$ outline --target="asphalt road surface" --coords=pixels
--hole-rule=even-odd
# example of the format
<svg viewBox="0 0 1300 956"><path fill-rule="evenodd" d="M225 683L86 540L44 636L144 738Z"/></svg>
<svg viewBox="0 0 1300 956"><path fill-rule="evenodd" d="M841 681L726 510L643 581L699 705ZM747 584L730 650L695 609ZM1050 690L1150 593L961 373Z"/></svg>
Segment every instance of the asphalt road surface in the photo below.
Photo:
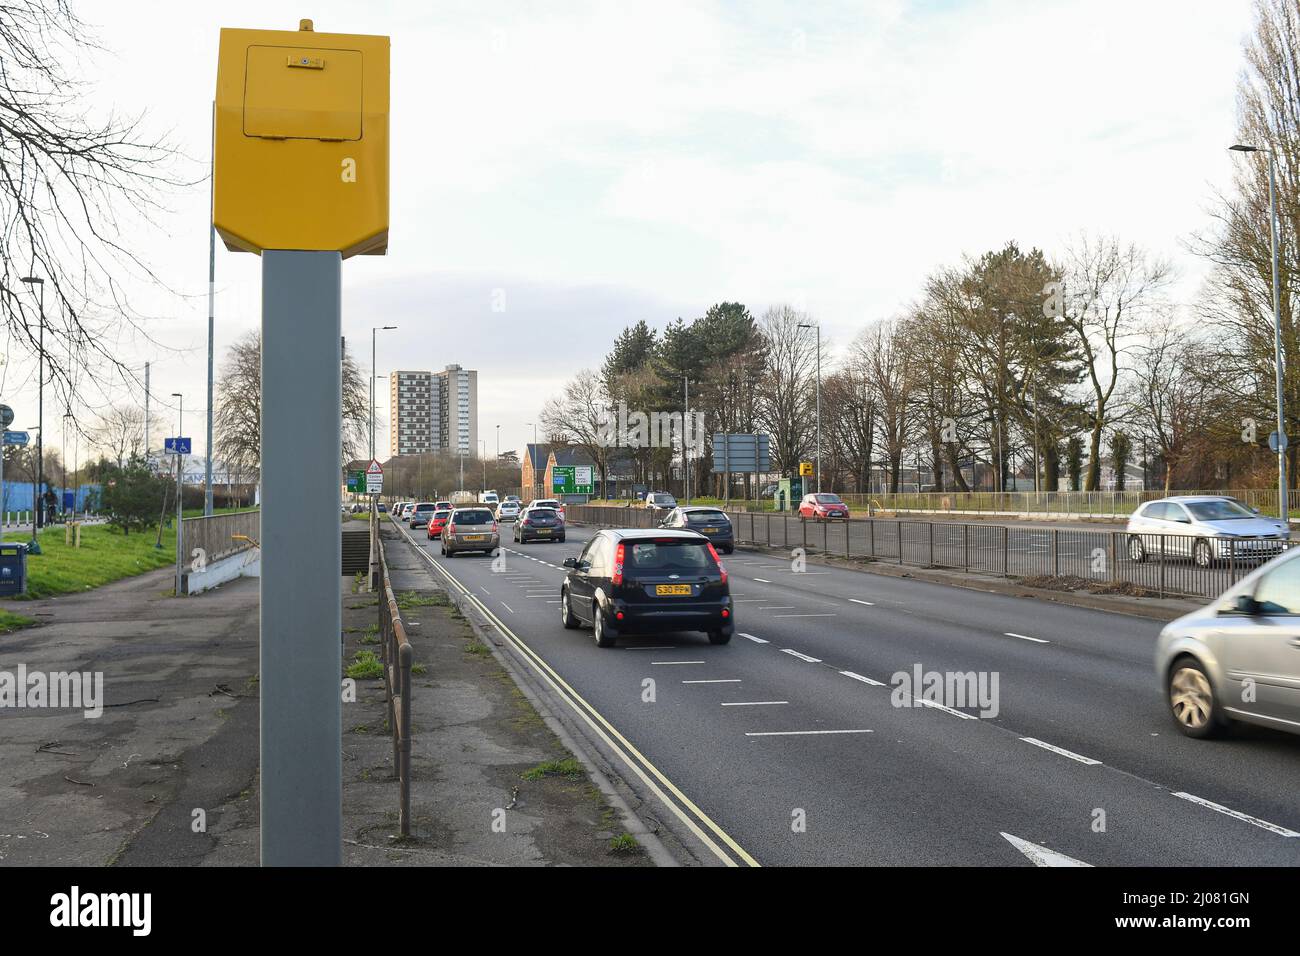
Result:
<svg viewBox="0 0 1300 956"><path fill-rule="evenodd" d="M514 545L504 525L504 562L475 554L442 559L422 531L412 539L473 596L470 615L492 622L583 706L583 720L636 765L624 778L655 800L674 805L657 816L696 840L701 861L734 865L1295 865L1300 862L1300 737L1247 728L1222 741L1190 741L1174 729L1158 689L1151 658L1160 623L1133 617L842 569L816 567L800 574L778 559L743 550L725 559L736 604L737 636L727 646L711 647L700 634L621 638L616 649L597 649L589 630L564 630L559 619L563 558L578 555L593 530L570 526L565 543ZM919 704L920 687L905 693L894 675L910 674L921 672L975 672L994 707Z"/></svg>

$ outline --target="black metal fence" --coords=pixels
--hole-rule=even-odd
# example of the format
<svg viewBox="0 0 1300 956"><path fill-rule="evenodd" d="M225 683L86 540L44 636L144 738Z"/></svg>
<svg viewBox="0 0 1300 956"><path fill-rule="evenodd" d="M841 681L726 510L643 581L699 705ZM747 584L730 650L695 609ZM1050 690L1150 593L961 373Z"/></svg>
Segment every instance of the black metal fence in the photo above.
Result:
<svg viewBox="0 0 1300 956"><path fill-rule="evenodd" d="M399 782L399 823L401 836L410 836L411 737L411 674L413 650L404 628L397 599L391 587L388 568L379 537L378 514L372 509L372 538L374 559L378 577L378 624L388 708L388 724L392 738L394 769Z"/></svg>
<svg viewBox="0 0 1300 956"><path fill-rule="evenodd" d="M1132 535L1122 530L1060 529L877 518L818 522L778 513L728 511L737 543L926 567L946 568L1024 578L1043 577L1072 577L1103 585L1130 585L1157 596L1215 597L1289 544L1255 539L1211 541L1183 535ZM641 508L569 506L567 516L570 522L606 527L656 527L663 515Z"/></svg>

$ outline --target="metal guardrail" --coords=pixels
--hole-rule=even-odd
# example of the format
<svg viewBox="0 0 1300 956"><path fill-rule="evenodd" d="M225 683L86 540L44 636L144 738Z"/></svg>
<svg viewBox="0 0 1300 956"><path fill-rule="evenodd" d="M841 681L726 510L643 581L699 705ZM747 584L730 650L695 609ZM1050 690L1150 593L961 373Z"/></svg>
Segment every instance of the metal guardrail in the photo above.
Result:
<svg viewBox="0 0 1300 956"><path fill-rule="evenodd" d="M394 769L399 782L399 827L402 836L410 836L411 737L411 672L413 660L413 650L406 633L397 600L390 583L387 563L378 539L379 520L377 512L372 508L371 517L372 543L377 553L378 581L378 624L388 708L388 721L393 743Z"/></svg>
<svg viewBox="0 0 1300 956"><path fill-rule="evenodd" d="M852 509L867 512L872 506L876 511L989 514L1024 514L1069 517L1128 517L1142 503L1167 497L1163 490L1136 490L1122 491L1066 492L945 492L846 494L840 496ZM1267 514L1277 514L1278 495L1275 489L1227 489L1169 492L1174 495L1211 495L1232 497ZM1291 501L1300 501L1293 490Z"/></svg>
<svg viewBox="0 0 1300 956"><path fill-rule="evenodd" d="M260 538L260 510L184 518L183 535L184 547L189 551L201 547L208 563L253 547Z"/></svg>
<svg viewBox="0 0 1300 956"><path fill-rule="evenodd" d="M1104 585L1127 584L1159 596L1215 597L1278 552L1298 542L1269 544L1247 541L1212 542L1189 535L1133 535L1117 530L1020 528L998 525L878 518L831 522L806 521L781 513L728 511L737 542L852 558L868 558L912 566L954 569L1014 577L1074 577ZM663 515L645 509L590 506L568 506L567 517L570 522L605 527L656 528Z"/></svg>

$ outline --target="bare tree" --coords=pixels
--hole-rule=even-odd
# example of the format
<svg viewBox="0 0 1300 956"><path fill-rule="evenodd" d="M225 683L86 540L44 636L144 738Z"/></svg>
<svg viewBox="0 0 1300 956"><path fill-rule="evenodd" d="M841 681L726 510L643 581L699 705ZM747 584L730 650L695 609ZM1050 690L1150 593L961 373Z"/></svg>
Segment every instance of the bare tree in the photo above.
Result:
<svg viewBox="0 0 1300 956"><path fill-rule="evenodd" d="M872 324L862 331L851 346L852 361L861 368L864 378L876 401L876 423L880 442L886 460L890 493L899 492L903 459L912 423L912 388L901 328L898 322L883 321Z"/></svg>
<svg viewBox="0 0 1300 956"><path fill-rule="evenodd" d="M114 459L120 469L128 461L144 453L144 411L136 405L116 404L110 406L98 415L89 433L92 449Z"/></svg>
<svg viewBox="0 0 1300 956"><path fill-rule="evenodd" d="M1083 491L1099 490L1103 431L1111 424L1109 413L1122 374L1121 357L1132 343L1142 321L1162 305L1160 297L1172 274L1168 263L1152 257L1134 244L1123 246L1116 237L1091 237L1084 235L1068 249L1064 266L1063 318L1073 333L1091 395L1087 415L1089 430L1088 461Z"/></svg>
<svg viewBox="0 0 1300 956"><path fill-rule="evenodd" d="M815 423L815 385L817 354L815 330L799 326L812 323L809 317L788 305L780 305L767 309L759 323L767 362L764 376L758 387L758 423L770 434L772 467L779 472L792 474L814 445Z"/></svg>
<svg viewBox="0 0 1300 956"><path fill-rule="evenodd" d="M162 188L177 185L167 171L176 154L161 140L146 136L141 119L85 107L85 84L73 77L67 64L97 49L96 42L68 0L11 0L0 5L0 319L16 348L34 356L40 339L38 299L21 279L30 275L44 280L45 368L61 405L71 407L72 367L103 367L134 383L137 374L120 360L118 346L123 333L142 333L141 317L125 293L124 279L157 280L127 235L158 212Z"/></svg>
<svg viewBox="0 0 1300 956"><path fill-rule="evenodd" d="M585 451L595 463L603 485L606 479L612 447L609 440L610 401L605 389L603 377L593 370L584 369L565 385L560 396L549 399L541 411L540 422L549 435L562 438L564 444L574 445Z"/></svg>
<svg viewBox="0 0 1300 956"><path fill-rule="evenodd" d="M247 333L231 345L214 384L216 395L214 415L215 451L228 467L252 476L260 470L262 405L261 344L260 330ZM340 466L344 465L368 450L369 403L365 380L356 363L345 349L340 370L342 389Z"/></svg>

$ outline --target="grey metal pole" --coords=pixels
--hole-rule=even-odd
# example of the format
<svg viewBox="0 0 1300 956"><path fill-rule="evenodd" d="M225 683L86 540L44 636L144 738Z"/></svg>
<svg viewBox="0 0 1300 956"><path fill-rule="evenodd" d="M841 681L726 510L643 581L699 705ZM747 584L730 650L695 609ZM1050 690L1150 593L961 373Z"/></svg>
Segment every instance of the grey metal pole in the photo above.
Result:
<svg viewBox="0 0 1300 956"><path fill-rule="evenodd" d="M145 398L144 421L144 457L147 465L149 460L150 428L150 362L145 362Z"/></svg>
<svg viewBox="0 0 1300 956"><path fill-rule="evenodd" d="M178 423L176 463L177 474L176 505L176 546L175 596L179 597L182 593L183 527L183 456L180 451L180 444L179 439L183 433L183 396L177 393L178 401Z"/></svg>
<svg viewBox="0 0 1300 956"><path fill-rule="evenodd" d="M376 327L372 327L372 361L369 386L370 422L370 435L369 448L371 461L375 460L375 408L374 395L376 376L376 341L377 331Z"/></svg>
<svg viewBox="0 0 1300 956"><path fill-rule="evenodd" d="M689 417L689 378L684 375L684 407L682 435L683 439L683 471L685 504L690 506L689 463L689 457L686 428L686 422Z"/></svg>
<svg viewBox="0 0 1300 956"><path fill-rule="evenodd" d="M45 319L43 307L43 291L44 283L41 282L39 295L40 301L39 366L38 409L38 470L39 474L38 489L43 489L45 484L43 454L43 394L44 372L44 354L43 341L45 325ZM36 540L35 528L44 526L44 508L42 504L33 516L33 540Z"/></svg>
<svg viewBox="0 0 1300 956"><path fill-rule="evenodd" d="M341 865L341 607L337 592L341 563L341 539L336 518L341 440L341 256L338 252L268 251L262 252L262 475L260 611L260 673L261 865L266 866Z"/></svg>
<svg viewBox="0 0 1300 956"><path fill-rule="evenodd" d="M822 444L820 395L821 351L820 340L820 323L817 323L816 330L817 364L816 383L816 408L817 428L816 435L817 445L816 466L817 470L816 489L819 494L822 490L822 470L821 466Z"/></svg>
<svg viewBox="0 0 1300 956"><path fill-rule="evenodd" d="M1277 430L1278 437L1277 450L1279 481L1279 514L1283 521L1289 523L1289 510L1286 456L1286 440L1280 302L1280 282L1278 258L1278 221L1277 217L1274 150L1268 149L1269 171L1270 239L1272 266L1272 286L1275 332L1275 363Z"/></svg>
<svg viewBox="0 0 1300 956"><path fill-rule="evenodd" d="M214 298L215 276L215 245L216 231L209 214L209 276L208 309L207 370L207 390L205 491L204 514L210 517L213 513L213 482L212 461L213 457L214 379ZM215 100L213 106L213 134L210 167L210 208L212 203L212 191L214 187L215 127Z"/></svg>

